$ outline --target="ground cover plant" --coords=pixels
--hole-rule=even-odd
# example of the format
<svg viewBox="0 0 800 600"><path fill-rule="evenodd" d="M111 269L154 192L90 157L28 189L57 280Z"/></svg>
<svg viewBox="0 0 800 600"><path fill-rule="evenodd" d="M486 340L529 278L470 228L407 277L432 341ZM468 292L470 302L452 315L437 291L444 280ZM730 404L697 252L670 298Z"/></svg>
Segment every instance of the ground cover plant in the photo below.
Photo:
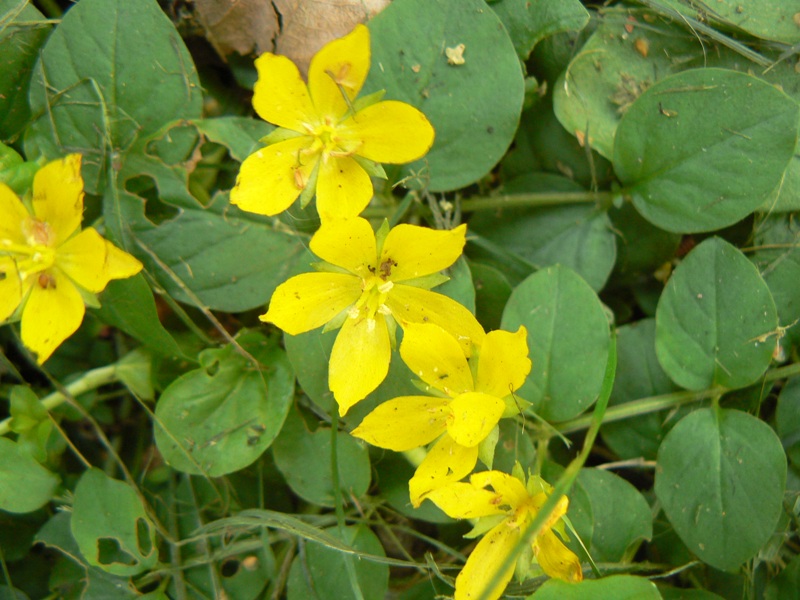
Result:
<svg viewBox="0 0 800 600"><path fill-rule="evenodd" d="M574 0L409 0L327 3L122 0L0 1L0 598L395 599L795 599L800 588L800 226L800 4L780 0L589 2Z"/></svg>

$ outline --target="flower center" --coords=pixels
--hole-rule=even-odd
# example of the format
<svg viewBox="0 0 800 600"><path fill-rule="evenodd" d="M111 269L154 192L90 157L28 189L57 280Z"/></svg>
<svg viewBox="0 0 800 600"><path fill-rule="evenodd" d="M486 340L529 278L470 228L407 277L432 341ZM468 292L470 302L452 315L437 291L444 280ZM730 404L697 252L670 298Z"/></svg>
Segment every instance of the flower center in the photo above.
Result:
<svg viewBox="0 0 800 600"><path fill-rule="evenodd" d="M27 218L22 225L22 232L28 244L19 244L8 238L0 239L0 255L10 256L16 264L20 277L24 278L30 275L44 271L52 267L55 261L56 251L52 246L54 242L54 238L52 230L48 223L32 218Z"/></svg>

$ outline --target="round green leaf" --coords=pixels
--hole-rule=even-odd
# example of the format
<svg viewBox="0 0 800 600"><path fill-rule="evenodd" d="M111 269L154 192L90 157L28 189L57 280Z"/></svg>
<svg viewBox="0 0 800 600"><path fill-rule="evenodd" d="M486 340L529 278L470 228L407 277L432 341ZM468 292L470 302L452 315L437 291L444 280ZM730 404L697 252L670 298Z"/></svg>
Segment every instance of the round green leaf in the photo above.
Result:
<svg viewBox="0 0 800 600"><path fill-rule="evenodd" d="M487 174L503 156L514 136L522 107L524 83L520 63L508 34L499 19L482 0L396 0L369 22L372 42L370 73L364 91L387 90L387 98L404 101L420 109L430 120L436 132L434 144L427 156L403 169L405 175L414 174L432 191L454 190L469 185ZM447 49L455 50L462 43L464 64L451 64L446 53Z"/></svg>
<svg viewBox="0 0 800 600"><path fill-rule="evenodd" d="M42 50L31 80L30 103L33 114L40 116L33 123L26 139L26 154L33 157L41 153L50 159L75 150L93 158L84 161L83 171L87 192L100 193L105 186L106 153L124 151L138 139L152 135L168 122L179 119L200 118L202 109L202 91L192 59L175 27L154 0L82 0L68 10Z"/></svg>
<svg viewBox="0 0 800 600"><path fill-rule="evenodd" d="M532 595L527 598L531 600L660 600L661 596L653 583L646 579L629 575L617 575L595 580L586 580L578 584L570 583L555 579L548 580Z"/></svg>
<svg viewBox="0 0 800 600"><path fill-rule="evenodd" d="M632 557L628 553L630 548L644 540L650 540L652 536L652 515L649 505L636 488L625 480L608 471L597 469L581 469L576 482L586 491L590 501L593 524L590 552L596 562L619 562Z"/></svg>
<svg viewBox="0 0 800 600"><path fill-rule="evenodd" d="M590 286L578 275L566 267L557 265L535 273L522 282L513 292L506 306L502 321L502 329L514 331L522 324L527 328L529 352L533 364L531 372L519 393L521 397L533 403L533 409L543 418L554 421L563 421L579 415L595 401L602 385L609 348L609 325L603 306Z"/></svg>
<svg viewBox="0 0 800 600"><path fill-rule="evenodd" d="M604 13L596 30L580 49L554 85L553 99L555 115L567 131L575 137L587 136L590 147L608 159L613 157L615 131L622 116L639 96L659 78L686 68L687 62L694 58L699 66L703 66L704 49L690 33L661 19L648 22L643 20L644 10L613 10ZM637 40L644 40L648 49L646 57L636 48Z"/></svg>
<svg viewBox="0 0 800 600"><path fill-rule="evenodd" d="M661 594L663 600L724 600L724 598L712 592L700 589L691 589L675 588L663 586L659 586L659 591Z"/></svg>
<svg viewBox="0 0 800 600"><path fill-rule="evenodd" d="M312 432L308 430L300 414L295 411L290 411L283 429L275 442L272 450L276 465L293 491L302 498L311 503L326 506L334 506L334 491L331 461L331 429L326 427L321 427ZM337 450L339 486L345 502L349 502L350 498L363 496L369 487L371 476L369 456L365 446L344 432L337 432Z"/></svg>
<svg viewBox="0 0 800 600"><path fill-rule="evenodd" d="M617 328L617 344L618 360L613 389L608 405L618 405L644 398L672 392L678 389L662 369L655 352L655 319L646 319ZM651 460L655 458L658 448L666 432L677 419L669 418L670 410L636 416L621 421L607 423L602 426L601 435L608 446L622 459L641 457Z"/></svg>
<svg viewBox="0 0 800 600"><path fill-rule="evenodd" d="M88 563L115 575L133 576L152 568L158 560L158 553L155 543L155 529L146 513L139 497L132 487L124 482L109 478L100 469L92 468L84 473L75 489L71 525L71 531L83 555Z"/></svg>
<svg viewBox="0 0 800 600"><path fill-rule="evenodd" d="M775 418L776 428L789 457L795 465L800 465L800 378L794 378L789 380L780 392Z"/></svg>
<svg viewBox="0 0 800 600"><path fill-rule="evenodd" d="M616 132L613 161L615 170L637 208L644 217L661 228L676 232L698 232L715 230L735 223L756 209L780 183L797 144L799 105L776 87L752 76L730 70L702 68L683 72L663 79L644 92L627 110Z"/></svg>
<svg viewBox="0 0 800 600"><path fill-rule="evenodd" d="M470 260L469 265L474 283L476 307L476 317L487 330L492 330L500 328L500 323L505 305L512 291L512 287L508 279L500 270L489 264Z"/></svg>
<svg viewBox="0 0 800 600"><path fill-rule="evenodd" d="M770 364L774 343L772 336L778 325L776 308L768 288L754 267L740 251L720 238L709 238L696 247L675 270L665 288L656 310L656 352L661 365L674 382L687 389L698 390L718 385L730 388L740 388L754 383Z"/></svg>
<svg viewBox="0 0 800 600"><path fill-rule="evenodd" d="M703 561L720 570L734 570L758 552L771 536L781 514L787 467L786 458L779 439L769 426L755 417L739 411L709 408L698 410L682 419L666 437L659 450L654 489L667 517L687 547Z"/></svg>
<svg viewBox="0 0 800 600"><path fill-rule="evenodd" d="M299 552L293 561L287 582L288 600L306 600L312 598L319 600L339 600L355 597L346 562L350 561L361 591L361 597L368 599L377 599L386 597L389 580L389 569L387 565L356 558L320 544L312 542L305 545L305 552ZM385 558L385 552L377 536L365 525L346 527L342 533L337 527L329 528L324 531L355 549L365 553Z"/></svg>
<svg viewBox="0 0 800 600"><path fill-rule="evenodd" d="M205 474L215 477L240 470L255 461L270 445L280 430L294 395L294 375L283 350L257 333L248 333L238 338L237 342L264 366L259 370L255 367L231 345L219 350L205 350L200 357L202 368L191 371L176 380L164 390L156 407L155 441L166 461L175 469L192 474Z"/></svg>
<svg viewBox="0 0 800 600"><path fill-rule="evenodd" d="M52 497L60 481L56 475L45 468L15 442L5 437L0 437L0 509L13 513L27 513L38 509L47 503Z"/></svg>

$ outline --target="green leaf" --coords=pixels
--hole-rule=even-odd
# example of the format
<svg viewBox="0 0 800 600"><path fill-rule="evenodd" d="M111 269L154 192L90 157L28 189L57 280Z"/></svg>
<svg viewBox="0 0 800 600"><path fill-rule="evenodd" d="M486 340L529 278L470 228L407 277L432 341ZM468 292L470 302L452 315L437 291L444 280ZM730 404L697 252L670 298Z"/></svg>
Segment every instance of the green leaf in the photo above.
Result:
<svg viewBox="0 0 800 600"><path fill-rule="evenodd" d="M141 274L130 278L111 281L101 295L101 307L94 311L97 317L106 324L116 327L140 341L153 351L161 355L182 356L182 351L172 336L163 326L159 320L152 291Z"/></svg>
<svg viewBox="0 0 800 600"><path fill-rule="evenodd" d="M25 513L34 511L45 505L52 497L60 481L59 477L45 468L18 444L5 437L0 437L0 509L13 513Z"/></svg>
<svg viewBox="0 0 800 600"><path fill-rule="evenodd" d="M519 393L521 397L533 403L533 409L543 418L553 421L563 421L581 414L596 400L602 386L609 349L609 325L603 306L590 286L579 276L568 268L557 265L535 273L522 282L513 292L506 306L502 321L503 329L514 331L522 324L527 328L529 352L533 365L531 372Z"/></svg>
<svg viewBox="0 0 800 600"><path fill-rule="evenodd" d="M363 598L384 598L388 592L389 570L387 565L379 564L366 560L355 561L352 556L345 555L334 549L313 542L307 544L304 551L299 552L292 563L287 584L288 600L305 600L313 597L319 600L337 600L354 597L354 591L347 573L345 561L352 561ZM322 530L356 549L369 554L384 557L385 552L377 536L365 525L345 527L344 532L335 527Z"/></svg>
<svg viewBox="0 0 800 600"><path fill-rule="evenodd" d="M790 460L796 465L800 465L800 378L793 378L786 383L779 394L775 417L775 425L779 436Z"/></svg>
<svg viewBox="0 0 800 600"><path fill-rule="evenodd" d="M779 439L767 424L755 417L739 411L709 408L697 410L680 421L666 437L659 450L654 489L667 517L687 547L703 561L718 569L732 571L756 554L772 535L782 511L782 503L786 480L786 458Z"/></svg>
<svg viewBox="0 0 800 600"><path fill-rule="evenodd" d="M133 350L117 362L116 374L120 381L134 394L140 399L151 401L155 400L155 391L153 383L153 357L151 353L140 347Z"/></svg>
<svg viewBox="0 0 800 600"><path fill-rule="evenodd" d="M548 580L532 595L527 598L531 600L660 600L661 596L653 583L646 579L629 575L616 575L595 580L586 580L580 583L569 583L555 579Z"/></svg>
<svg viewBox="0 0 800 600"><path fill-rule="evenodd" d="M252 153L263 146L260 140L274 130L274 126L259 119L234 116L225 116L214 118L202 119L192 122L209 141L224 145L229 150L231 157L240 162Z"/></svg>
<svg viewBox="0 0 800 600"><path fill-rule="evenodd" d="M42 50L31 80L30 102L33 113L40 116L34 121L26 138L26 153L29 158L40 153L50 158L77 151L87 156L83 166L86 191L99 194L105 186L106 168L139 139L148 137L172 120L200 118L203 98L200 83L191 58L178 32L155 0L83 0L68 10ZM153 95L157 90L157 101L153 101Z"/></svg>
<svg viewBox="0 0 800 600"><path fill-rule="evenodd" d="M434 145L426 157L404 168L402 176L411 174L418 180L408 185L424 185L432 191L454 190L473 183L488 173L503 156L514 136L522 107L524 84L519 60L509 37L497 16L480 0L397 0L368 23L372 35L371 68L364 92L387 89L386 98L404 101L420 109L430 120L436 132ZM450 65L444 50L464 44L464 65Z"/></svg>
<svg viewBox="0 0 800 600"><path fill-rule="evenodd" d="M301 416L295 411L290 411L285 424L273 447L273 455L277 466L291 488L298 496L311 503L329 507L334 505L334 493L331 460L331 428L321 427L312 432L308 430ZM371 476L368 452L363 445L344 432L337 432L338 479L344 502L363 496L369 487Z"/></svg>
<svg viewBox="0 0 800 600"><path fill-rule="evenodd" d="M477 213L470 223L470 228L496 244L511 251L539 268L560 264L577 272L596 291L602 289L614 265L616 254L616 242L607 213L590 204L576 204L568 206L557 206L538 208L505 208L499 215L485 210ZM562 177L550 174L533 173L527 176L517 177L504 186L503 192L507 194L556 191L584 191L580 186Z"/></svg>
<svg viewBox="0 0 800 600"><path fill-rule="evenodd" d="M577 31L583 29L589 21L589 13L578 0L538 0L534 2L527 0L500 0L490 5L507 29L520 59L526 60L535 45L544 38L559 32L568 31Z"/></svg>
<svg viewBox="0 0 800 600"><path fill-rule="evenodd" d="M20 590L14 587L10 587L5 585L0 585L0 600L29 600L29 596Z"/></svg>
<svg viewBox="0 0 800 600"><path fill-rule="evenodd" d="M53 429L53 423L49 418L49 413L32 389L26 386L15 386L11 389L10 400L10 410L11 416L10 429L18 434L17 443L21 449L28 453L39 462L43 463L47 460L48 440Z"/></svg>
<svg viewBox="0 0 800 600"><path fill-rule="evenodd" d="M698 390L720 385L729 388L740 388L754 383L770 365L774 344L770 336L775 334L778 325L776 309L769 290L755 268L740 251L720 238L710 238L694 248L673 273L660 299L656 314L656 351L660 363L671 379L684 388Z"/></svg>
<svg viewBox="0 0 800 600"><path fill-rule="evenodd" d="M229 312L238 312L265 306L276 287L298 271L306 269L313 259L306 251L307 241L298 236L278 231L266 222L249 218L239 211L225 215L206 210L184 210L178 217L159 226L139 233L139 241L147 251L138 253L167 292L177 300L195 305L194 296L207 308Z"/></svg>
<svg viewBox="0 0 800 600"><path fill-rule="evenodd" d="M504 308L507 301L513 289L507 277L498 269L491 265L475 261L470 261L469 265L474 283L476 310L476 317L486 330L499 329Z"/></svg>
<svg viewBox="0 0 800 600"><path fill-rule="evenodd" d="M146 512L139 496L129 484L110 478L98 469L92 468L85 472L78 482L74 495L71 530L82 554L90 564L115 575L134 576L151 568L158 562L158 553L155 543L155 529Z"/></svg>
<svg viewBox="0 0 800 600"><path fill-rule="evenodd" d="M735 27L758 38L790 44L800 43L800 30L796 14L800 9L796 3L771 0L724 1L713 3L688 3L682 0L666 0L666 4L688 16L728 27Z"/></svg>
<svg viewBox="0 0 800 600"><path fill-rule="evenodd" d="M645 10L611 9L604 12L596 30L580 49L553 87L553 100L555 115L569 134L587 139L590 147L608 159L613 157L615 131L622 116L639 96L658 79L693 65L704 66L704 49L690 33L661 19L650 22L644 22ZM645 42L649 49L646 57L635 47Z"/></svg>
<svg viewBox="0 0 800 600"><path fill-rule="evenodd" d="M78 599L83 600L103 600L108 598L127 600L138 596L130 587L128 578L114 575L86 563L71 532L71 512L58 512L43 525L36 535L35 541L59 552L59 558L48 583L51 590L57 590L58 595L66 600Z"/></svg>
<svg viewBox="0 0 800 600"><path fill-rule="evenodd" d="M709 591L698 589L691 589L675 588L664 586L659 586L659 591L663 599L664 600L724 600L723 597Z"/></svg>
<svg viewBox="0 0 800 600"><path fill-rule="evenodd" d="M170 466L182 472L216 477L237 471L251 464L271 445L281 428L294 396L294 375L284 353L274 342L255 332L249 332L237 337L237 344L258 361L255 366L232 345L219 349L206 350L200 354L201 368L189 372L177 379L164 390L156 407L155 441Z"/></svg>
<svg viewBox="0 0 800 600"><path fill-rule="evenodd" d="M593 525L590 552L596 562L627 562L632 558L631 551L636 549L642 540L652 540L652 517L649 505L636 488L625 480L608 471L597 469L582 469L578 475L577 482L585 491L590 501Z"/></svg>
<svg viewBox="0 0 800 600"><path fill-rule="evenodd" d="M680 242L681 236L656 227L642 217L629 202L618 208L612 208L609 212L612 229L618 234L617 255L615 271L627 279L640 280L641 274L651 275L674 257Z"/></svg>
<svg viewBox="0 0 800 600"><path fill-rule="evenodd" d="M27 99L30 73L36 60L39 48L47 37L50 27L43 15L27 0L0 0L0 52L3 67L0 71L0 139L7 140L19 133L27 123L30 116L30 110Z"/></svg>
<svg viewBox="0 0 800 600"><path fill-rule="evenodd" d="M702 232L721 228L735 223L756 209L780 183L797 144L799 105L785 94L762 80L734 71L704 68L687 71L665 78L644 92L628 109L617 129L614 150L614 168L640 213L657 226L673 232Z"/></svg>
<svg viewBox="0 0 800 600"><path fill-rule="evenodd" d="M612 393L609 402L609 406L618 405L648 397L669 393L677 390L677 386L667 376L658 361L655 350L655 319L646 319L617 328L618 364ZM643 457L650 460L655 459L658 448L665 434L676 421L670 410L640 415L617 422L605 423L601 429L603 440L622 460Z"/></svg>

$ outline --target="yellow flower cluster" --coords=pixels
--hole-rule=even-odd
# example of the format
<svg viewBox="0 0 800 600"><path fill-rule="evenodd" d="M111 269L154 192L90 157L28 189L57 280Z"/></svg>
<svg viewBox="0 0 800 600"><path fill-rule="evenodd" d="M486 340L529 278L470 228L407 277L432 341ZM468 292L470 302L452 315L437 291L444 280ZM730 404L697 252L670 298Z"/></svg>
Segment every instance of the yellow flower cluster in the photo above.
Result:
<svg viewBox="0 0 800 600"><path fill-rule="evenodd" d="M443 231L403 223L391 229L385 221L377 231L360 215L373 197L372 176L384 173L378 163L404 163L421 158L433 145L434 129L421 112L402 102L381 100L379 94L357 99L370 68L369 30L360 24L350 34L325 46L311 61L307 85L290 59L265 52L256 62L259 76L252 102L258 115L279 127L264 140L268 145L243 161L230 201L247 211L276 216L299 198L304 205L315 197L321 225L310 241L310 248L321 260L315 271L294 276L277 287L262 318L292 336L320 328L338 330L329 361L328 382L342 416L376 389L387 376L398 326L404 331L399 353L426 394L393 398L375 408L351 434L378 447L399 451L428 448L408 486L415 508L428 498L454 519L479 519L472 537L485 533L456 580L455 598L499 598L518 565L509 559L521 545L529 547L528 566L535 561L546 574L569 581L581 581L581 564L564 544L567 497L560 498L556 510L531 540L523 538L553 489L536 474L525 478L519 465L512 475L492 470L472 474L480 457L490 469L501 418L515 416L526 403L515 395L531 371L526 330L485 332L469 309L432 289L448 279L440 273L460 258L465 243L466 225ZM74 154L45 165L34 176L31 198L20 199L6 185L0 184L0 321L21 319L21 339L42 364L81 325L87 303L93 305L110 280L130 277L142 270L142 263L106 240L92 227L81 229L84 197L80 155Z"/></svg>
<svg viewBox="0 0 800 600"><path fill-rule="evenodd" d="M569 501L562 496L555 511L532 540L522 537L553 489L539 477L490 471L473 474L468 483L461 481L473 471L480 457L491 456L498 439L500 418L516 416L525 402L514 395L531 371L526 330L486 332L466 307L430 289L448 279L438 273L456 263L465 245L466 225L448 231L403 224L390 229L386 222L376 231L359 215L372 199L371 175L383 173L373 162L402 163L421 158L433 144L434 130L421 112L401 102L356 99L369 69L369 31L358 25L352 33L325 46L312 60L306 86L293 62L267 52L256 61L259 74L253 102L257 114L280 127L264 140L269 145L244 160L230 200L242 209L271 216L284 211L299 197L305 206L314 196L322 224L310 241L310 248L321 260L315 271L290 278L276 289L262 318L292 336L320 328L339 329L329 359L328 383L342 415L376 389L387 376L398 324L404 332L399 354L428 394L394 398L376 407L351 434L378 447L399 451L430 448L408 485L414 507L428 498L453 518L481 518L476 535L486 532L456 581L456 598L498 598L516 569L505 560L523 543L530 547L528 564L534 561L549 575L569 581L581 580L581 563L559 538L566 539L563 520Z"/></svg>

